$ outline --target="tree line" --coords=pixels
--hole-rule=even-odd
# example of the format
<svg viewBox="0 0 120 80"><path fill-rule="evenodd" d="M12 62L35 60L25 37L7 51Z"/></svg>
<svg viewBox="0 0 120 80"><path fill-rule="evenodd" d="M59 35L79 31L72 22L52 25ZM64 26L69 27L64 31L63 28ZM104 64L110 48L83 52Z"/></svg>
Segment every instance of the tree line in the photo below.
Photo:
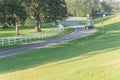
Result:
<svg viewBox="0 0 120 80"><path fill-rule="evenodd" d="M57 20L62 20L66 18L67 16L67 11L66 4L65 0L0 0L0 24L2 24L3 28L5 28L11 26L15 26L16 28L16 35L19 35L19 31L18 24L23 24L24 26L24 24L26 20L26 19L30 18L34 18L36 22L35 25L35 31L33 32L39 32L41 31L40 24L43 23L49 22L53 22L57 24Z"/></svg>
<svg viewBox="0 0 120 80"><path fill-rule="evenodd" d="M105 1L95 0L66 0L67 6L68 11L69 15L76 16L86 16L88 14L94 17L104 13L108 13L112 11L111 7L106 1L104 2Z"/></svg>
<svg viewBox="0 0 120 80"><path fill-rule="evenodd" d="M106 0L108 1L103 1L105 2L109 5L110 5L111 8L113 12L119 12L120 10L120 0Z"/></svg>
<svg viewBox="0 0 120 80"><path fill-rule="evenodd" d="M85 16L89 14L90 16L94 17L98 16L102 16L103 13L109 13L113 11L120 11L120 2L111 2L111 0L0 0L0 23L3 27L4 28L11 26L15 26L16 30L16 35L19 35L19 29L18 25L21 24L23 24L24 25L26 20L29 18L29 19L34 18L35 20L35 31L33 32L39 32L41 31L40 24L42 23L46 23L50 22L55 23L57 24L57 20L63 20L67 18L67 17L71 15L74 16Z"/></svg>

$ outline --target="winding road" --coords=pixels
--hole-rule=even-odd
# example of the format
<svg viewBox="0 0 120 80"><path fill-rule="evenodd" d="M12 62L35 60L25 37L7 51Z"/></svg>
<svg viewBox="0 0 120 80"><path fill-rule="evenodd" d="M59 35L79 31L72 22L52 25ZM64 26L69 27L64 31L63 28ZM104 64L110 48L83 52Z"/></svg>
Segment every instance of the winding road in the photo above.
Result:
<svg viewBox="0 0 120 80"><path fill-rule="evenodd" d="M77 22L79 21L65 21L61 24L63 24L73 27L75 29L74 32L71 33L66 35L53 38L44 40L42 40L35 42L27 44L16 46L6 48L0 49L0 58L2 58L18 54L23 53L25 52L34 50L46 47L48 46L62 43L74 40L85 36L93 34L95 31L96 33L96 29L94 28L86 31L83 29L83 25L77 25Z"/></svg>

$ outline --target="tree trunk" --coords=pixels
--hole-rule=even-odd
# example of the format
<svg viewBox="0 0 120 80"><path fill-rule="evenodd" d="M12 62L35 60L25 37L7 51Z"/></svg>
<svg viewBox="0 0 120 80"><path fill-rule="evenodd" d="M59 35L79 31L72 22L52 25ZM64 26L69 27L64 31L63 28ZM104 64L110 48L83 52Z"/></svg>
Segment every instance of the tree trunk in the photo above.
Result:
<svg viewBox="0 0 120 80"><path fill-rule="evenodd" d="M18 22L15 23L16 31L16 36L18 36L19 35L19 31Z"/></svg>
<svg viewBox="0 0 120 80"><path fill-rule="evenodd" d="M35 31L33 32L37 33L41 31L40 25L40 21L38 19L35 24Z"/></svg>

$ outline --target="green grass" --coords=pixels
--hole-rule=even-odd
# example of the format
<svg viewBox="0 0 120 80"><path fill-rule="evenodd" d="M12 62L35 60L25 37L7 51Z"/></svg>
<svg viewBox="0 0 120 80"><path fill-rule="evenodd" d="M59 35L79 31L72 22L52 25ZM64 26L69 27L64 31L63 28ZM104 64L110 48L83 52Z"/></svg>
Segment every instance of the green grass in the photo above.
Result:
<svg viewBox="0 0 120 80"><path fill-rule="evenodd" d="M68 26L63 27L66 29L62 32L53 36L49 36L41 39L33 39L29 41L25 42L27 41L20 42L22 43L18 42L14 43L14 42L10 44L4 44L4 46L0 45L0 49L3 48L14 46L17 46L22 44L29 43L42 40L52 38L59 36L62 36L73 32L74 30L74 29ZM45 29L44 32L46 29L45 27ZM45 25L46 25L46 24L45 23Z"/></svg>
<svg viewBox="0 0 120 80"><path fill-rule="evenodd" d="M111 16L101 17L102 18L91 19L91 23L92 21L95 25L96 24L100 23L100 25L102 20L103 22L108 20L112 17L114 17L112 14ZM81 20L81 22L80 20L78 24L81 25L86 25L88 21L89 20Z"/></svg>
<svg viewBox="0 0 120 80"><path fill-rule="evenodd" d="M34 51L28 52L14 56L13 56L6 58L0 59L0 79L3 80L119 80L120 76L120 36L119 38L120 34L120 15L117 15L117 16L110 18L104 22L104 32L101 32L100 29L101 24L95 24L99 26L98 29L98 31L94 34L90 36L87 37L87 41L86 38L79 39L74 41L58 45L46 47L47 48L39 49Z"/></svg>
<svg viewBox="0 0 120 80"><path fill-rule="evenodd" d="M32 21L30 21L26 23L25 26L20 26L19 29L20 34L29 34L34 32L34 22ZM2 29L2 27L0 27L0 38L3 37L15 36L15 32L16 34L15 29L16 28L12 27L6 29ZM49 23L44 23L46 24L41 24L42 31L49 30L53 28L57 28L58 27L54 25Z"/></svg>

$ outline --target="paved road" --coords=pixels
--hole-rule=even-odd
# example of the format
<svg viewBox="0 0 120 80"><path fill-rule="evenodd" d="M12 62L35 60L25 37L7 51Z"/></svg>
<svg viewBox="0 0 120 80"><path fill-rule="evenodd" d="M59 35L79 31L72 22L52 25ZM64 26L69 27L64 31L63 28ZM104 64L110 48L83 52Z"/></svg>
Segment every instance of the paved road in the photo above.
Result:
<svg viewBox="0 0 120 80"><path fill-rule="evenodd" d="M83 26L81 25L77 25L77 21L65 21L67 22L63 22L63 24L69 25L75 29L74 32L71 33L66 35L53 38L41 41L33 42L35 43L26 44L18 46L11 47L2 49L0 49L0 58L2 58L18 54L25 52L30 51L41 48L52 45L59 44L65 42L71 41L77 39L91 34L95 32L96 30L97 29L92 29L85 31L83 30Z"/></svg>

